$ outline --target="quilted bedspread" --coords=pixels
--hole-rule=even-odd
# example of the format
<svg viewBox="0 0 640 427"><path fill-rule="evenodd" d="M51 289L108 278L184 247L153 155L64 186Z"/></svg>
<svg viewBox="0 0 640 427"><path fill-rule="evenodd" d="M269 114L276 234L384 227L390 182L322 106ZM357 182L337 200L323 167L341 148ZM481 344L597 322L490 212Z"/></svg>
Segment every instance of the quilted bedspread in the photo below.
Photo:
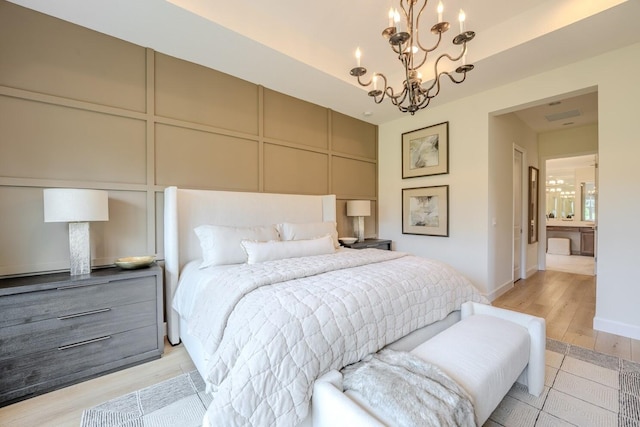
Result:
<svg viewBox="0 0 640 427"><path fill-rule="evenodd" d="M415 330L442 319L468 301L486 302L467 279L443 263L397 252L370 249L339 251L334 254L281 260L250 265L246 264L214 273L200 291L190 312L180 314L189 320L190 332L203 344L207 369L205 380L214 398L205 417L211 426L253 425L258 426L294 426L307 416L314 380L327 372L354 363Z"/></svg>

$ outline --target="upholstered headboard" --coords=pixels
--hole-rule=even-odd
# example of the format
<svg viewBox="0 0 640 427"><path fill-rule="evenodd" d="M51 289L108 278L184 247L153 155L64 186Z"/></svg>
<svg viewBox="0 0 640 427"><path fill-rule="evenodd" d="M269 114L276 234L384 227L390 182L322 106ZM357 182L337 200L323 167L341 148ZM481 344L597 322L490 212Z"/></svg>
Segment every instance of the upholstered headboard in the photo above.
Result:
<svg viewBox="0 0 640 427"><path fill-rule="evenodd" d="M199 242L193 230L199 225L208 224L231 226L253 226L270 225L285 222L300 223L309 222L336 221L336 195L324 195L320 196L220 191L178 189L177 187L167 187L165 191L164 226L165 272L165 290L167 309L167 328L169 340L174 344L179 343L179 316L170 306L177 286L181 270L187 262L202 257Z"/></svg>

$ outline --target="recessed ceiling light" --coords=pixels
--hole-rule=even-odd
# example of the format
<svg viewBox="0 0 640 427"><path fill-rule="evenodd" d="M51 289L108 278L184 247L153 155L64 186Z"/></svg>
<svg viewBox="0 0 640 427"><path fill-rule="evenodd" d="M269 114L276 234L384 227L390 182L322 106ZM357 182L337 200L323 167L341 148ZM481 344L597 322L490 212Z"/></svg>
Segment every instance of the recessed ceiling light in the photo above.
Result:
<svg viewBox="0 0 640 427"><path fill-rule="evenodd" d="M370 111L367 111L363 112L363 114L365 117L369 117L373 115L374 114Z"/></svg>

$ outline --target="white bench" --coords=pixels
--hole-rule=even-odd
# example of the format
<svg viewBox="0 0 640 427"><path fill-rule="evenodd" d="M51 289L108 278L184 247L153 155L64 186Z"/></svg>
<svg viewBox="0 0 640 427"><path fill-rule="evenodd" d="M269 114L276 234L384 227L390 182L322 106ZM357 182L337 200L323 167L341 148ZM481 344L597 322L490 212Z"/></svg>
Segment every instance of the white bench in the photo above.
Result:
<svg viewBox="0 0 640 427"><path fill-rule="evenodd" d="M413 354L439 367L468 392L473 401L477 422L482 426L516 381L528 386L529 393L539 396L544 389L546 336L544 319L482 304L468 302L462 305L461 321L413 349ZM343 393L341 373L333 371L316 381L312 398L313 426L379 426L392 425L376 408L372 408L359 394L348 391Z"/></svg>

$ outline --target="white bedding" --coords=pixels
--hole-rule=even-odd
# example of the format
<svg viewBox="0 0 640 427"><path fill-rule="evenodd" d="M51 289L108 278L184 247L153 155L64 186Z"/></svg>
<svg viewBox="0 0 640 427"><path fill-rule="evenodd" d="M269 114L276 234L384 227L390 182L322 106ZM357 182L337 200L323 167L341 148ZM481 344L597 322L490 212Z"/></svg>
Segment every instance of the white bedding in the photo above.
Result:
<svg viewBox="0 0 640 427"><path fill-rule="evenodd" d="M468 301L487 302L467 280L450 267L435 261L390 251L368 250L340 250L334 254L278 260L259 264L217 267L200 270L191 265L184 269L173 306L189 324L189 331L202 345L205 355L205 380L214 398L207 412L209 425L295 425L307 415L314 380L331 369L338 369L355 362L417 329L442 319Z"/></svg>

